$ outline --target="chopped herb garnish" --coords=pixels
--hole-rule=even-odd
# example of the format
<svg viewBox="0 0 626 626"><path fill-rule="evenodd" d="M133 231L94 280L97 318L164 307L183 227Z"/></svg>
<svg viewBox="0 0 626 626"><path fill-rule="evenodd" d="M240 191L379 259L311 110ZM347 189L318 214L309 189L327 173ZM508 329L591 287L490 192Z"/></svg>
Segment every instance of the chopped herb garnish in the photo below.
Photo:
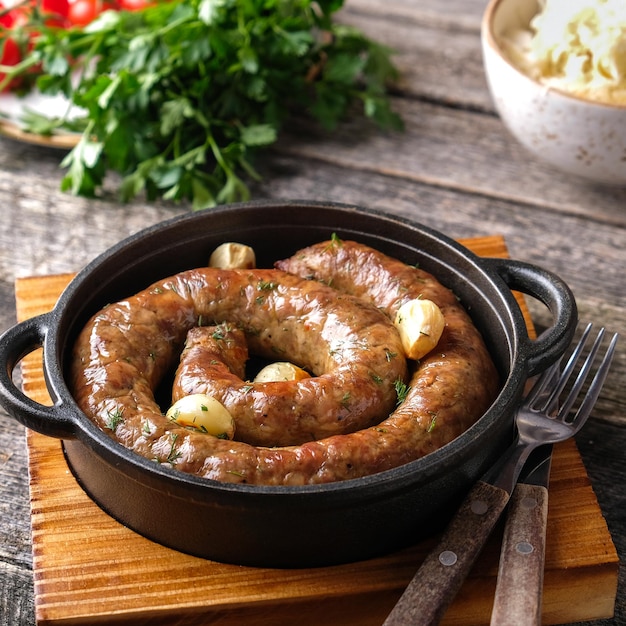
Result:
<svg viewBox="0 0 626 626"><path fill-rule="evenodd" d="M410 390L410 386L408 386L405 382L398 378L394 383L394 385L397 397L397 407L405 401Z"/></svg>
<svg viewBox="0 0 626 626"><path fill-rule="evenodd" d="M337 247L341 247L343 246L343 242L341 238L335 233L331 233L329 248Z"/></svg>
<svg viewBox="0 0 626 626"><path fill-rule="evenodd" d="M224 339L226 335L223 328L222 327L218 327L212 334L211 337L217 341L225 340Z"/></svg>
<svg viewBox="0 0 626 626"><path fill-rule="evenodd" d="M239 477L242 478L244 477L244 473L242 472L237 471L233 470L227 470L226 472L227 474L231 474Z"/></svg>
<svg viewBox="0 0 626 626"><path fill-rule="evenodd" d="M434 430L436 421L437 419L437 414L432 412L431 416L431 420L427 430L428 433L430 433Z"/></svg>
<svg viewBox="0 0 626 626"><path fill-rule="evenodd" d="M395 352L390 351L389 349L385 349L386 359L389 362L393 359L397 357L397 353Z"/></svg>
<svg viewBox="0 0 626 626"><path fill-rule="evenodd" d="M113 411L107 411L107 417L105 420L105 426L112 431L115 431L118 425L124 421L123 412L121 409L118 408Z"/></svg>
<svg viewBox="0 0 626 626"><path fill-rule="evenodd" d="M166 460L168 463L173 464L183 455L176 447L178 437L178 433L170 433L171 447Z"/></svg>
<svg viewBox="0 0 626 626"><path fill-rule="evenodd" d="M269 291L274 289L277 287L277 283L272 281L270 281L260 280L257 286L258 289L265 291Z"/></svg>

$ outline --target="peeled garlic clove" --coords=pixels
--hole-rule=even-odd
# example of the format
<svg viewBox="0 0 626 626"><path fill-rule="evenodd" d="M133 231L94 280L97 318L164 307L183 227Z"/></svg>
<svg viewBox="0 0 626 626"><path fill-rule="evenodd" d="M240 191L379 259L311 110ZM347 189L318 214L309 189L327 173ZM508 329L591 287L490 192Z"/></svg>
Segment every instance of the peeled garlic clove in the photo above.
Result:
<svg viewBox="0 0 626 626"><path fill-rule="evenodd" d="M311 377L306 371L289 362L274 362L261 369L255 377L253 382L263 383L268 382L295 381Z"/></svg>
<svg viewBox="0 0 626 626"><path fill-rule="evenodd" d="M398 310L394 320L394 324L399 332L406 356L411 359L420 359L431 351L437 344L445 326L445 319L438 306L432 301L425 299L413 299L402 305Z"/></svg>
<svg viewBox="0 0 626 626"><path fill-rule="evenodd" d="M228 242L220 245L212 253L209 260L209 267L224 269L252 269L256 267L255 251L250 247L244 244L232 242Z"/></svg>
<svg viewBox="0 0 626 626"><path fill-rule="evenodd" d="M233 439L235 431L235 423L229 411L214 397L204 394L191 394L181 398L170 407L166 414L167 418L186 428L192 428L213 436L224 439Z"/></svg>

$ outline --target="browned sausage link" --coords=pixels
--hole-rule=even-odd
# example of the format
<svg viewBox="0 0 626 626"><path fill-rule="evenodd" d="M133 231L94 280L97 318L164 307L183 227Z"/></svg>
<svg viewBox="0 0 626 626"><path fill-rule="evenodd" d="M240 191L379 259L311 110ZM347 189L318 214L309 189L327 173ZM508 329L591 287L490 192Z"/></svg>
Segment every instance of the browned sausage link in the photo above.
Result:
<svg viewBox="0 0 626 626"><path fill-rule="evenodd" d="M223 325L219 327L197 327L189 331L175 376L172 392L173 402L187 395L201 393L214 397L226 407L235 420L237 433L236 439L253 445L264 445L271 440L276 445L300 443L356 430L353 416L355 407L364 407L359 394L350 391L358 381L349 379L352 375L350 370L345 377L331 379L325 376L298 381L258 383L243 380L247 352L244 333L240 330ZM342 380L341 407L332 400L329 384ZM372 378L371 385L374 395L366 400L375 399L379 384ZM369 423L377 423L386 417L387 413L378 413ZM320 402L329 406L320 420ZM268 414L273 415L274 419L267 419Z"/></svg>
<svg viewBox="0 0 626 626"><path fill-rule="evenodd" d="M405 401L398 408L378 429L383 440L382 431L393 432L407 428L415 445L414 450L405 450L406 460L428 453L447 443L466 430L490 405L498 391L498 375L481 335L454 294L429 273L391 258L376 250L353 241L332 240L314 245L300 251L292 257L276 263L277 268L309 278L325 282L340 290L357 296L380 306L391 318L405 302L417 298L431 299L441 309L446 321L444 331L435 349L421 360L412 375ZM401 456L400 447L396 449L397 461Z"/></svg>
<svg viewBox="0 0 626 626"><path fill-rule="evenodd" d="M416 267L408 265L367 246L351 241L332 240L327 242L322 242L301 250L290 258L276 262L275 266L282 270L306 278L324 282L341 292L351 294L371 302L386 311L391 318L403 303L414 298L424 298L434 301L443 311L458 309L465 313L452 292L446 288L432 275Z"/></svg>
<svg viewBox="0 0 626 626"><path fill-rule="evenodd" d="M185 340L185 346L180 357L180 362L175 375L172 396L173 402L185 395L196 392L186 390L187 378L198 376L194 368L199 372L213 367L224 374L228 373L239 379L245 378L246 372L246 363L249 357L247 342L243 331L229 323L223 323L218 325L208 326L198 326L189 330Z"/></svg>
<svg viewBox="0 0 626 626"><path fill-rule="evenodd" d="M244 330L251 351L267 357L289 358L317 375L310 379L277 385L273 383L250 385L240 379L236 401L241 411L236 427L248 440L263 446L287 445L335 433L347 433L379 421L392 409L396 401L395 381L406 378L406 365L397 331L381 311L351 296L341 295L324 285L275 270L221 270L206 268L185 272L160 282L128 299L105 308L91 320L77 341L72 375L74 395L81 408L120 442L151 458L167 462L197 472L198 458L212 455L213 440L200 433L193 434L167 421L154 399L154 392L164 372L172 366L189 329L199 323L226 321ZM225 394L232 394L232 376L213 382Z"/></svg>

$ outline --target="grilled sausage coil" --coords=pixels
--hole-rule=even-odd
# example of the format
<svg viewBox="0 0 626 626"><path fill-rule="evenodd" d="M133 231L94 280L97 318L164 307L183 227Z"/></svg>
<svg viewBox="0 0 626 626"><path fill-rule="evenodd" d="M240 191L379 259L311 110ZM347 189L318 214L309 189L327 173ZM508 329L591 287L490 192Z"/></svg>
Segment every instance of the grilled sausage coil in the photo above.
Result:
<svg viewBox="0 0 626 626"><path fill-rule="evenodd" d="M145 457L212 480L272 485L294 485L322 483L355 478L398 466L439 448L466 430L487 409L498 391L497 374L481 337L455 296L428 274L357 243L332 240L303 250L269 270L218 270L210 268L190 270L161 281L130 298L106 307L90 320L76 342L71 369L72 392L82 410L117 441ZM234 415L237 426L236 441L227 441L187 429L167 420L155 399L155 390L175 364L186 340L173 389L174 398L204 390L217 397ZM435 350L414 366L409 376L398 335L390 319L402 303L414 297L425 297L437 303L446 317L446 328ZM294 361L314 374L311 378L287 383L247 383L242 378L248 347L251 353ZM396 409L397 388L406 384L409 393ZM220 323L220 334L201 327Z"/></svg>

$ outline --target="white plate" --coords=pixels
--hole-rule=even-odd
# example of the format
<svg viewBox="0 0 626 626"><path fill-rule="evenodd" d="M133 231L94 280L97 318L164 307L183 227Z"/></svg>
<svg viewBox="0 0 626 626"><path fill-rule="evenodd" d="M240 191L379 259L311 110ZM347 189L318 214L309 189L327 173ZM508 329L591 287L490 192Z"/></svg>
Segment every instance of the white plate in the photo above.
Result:
<svg viewBox="0 0 626 626"><path fill-rule="evenodd" d="M50 135L40 135L24 131L21 120L24 112L28 110L51 117L61 117L68 114L69 103L63 95L50 96L34 91L22 96L9 92L0 92L0 133L17 140L33 144L68 149L74 148L80 137L79 133L63 132ZM72 117L71 111L68 117Z"/></svg>

